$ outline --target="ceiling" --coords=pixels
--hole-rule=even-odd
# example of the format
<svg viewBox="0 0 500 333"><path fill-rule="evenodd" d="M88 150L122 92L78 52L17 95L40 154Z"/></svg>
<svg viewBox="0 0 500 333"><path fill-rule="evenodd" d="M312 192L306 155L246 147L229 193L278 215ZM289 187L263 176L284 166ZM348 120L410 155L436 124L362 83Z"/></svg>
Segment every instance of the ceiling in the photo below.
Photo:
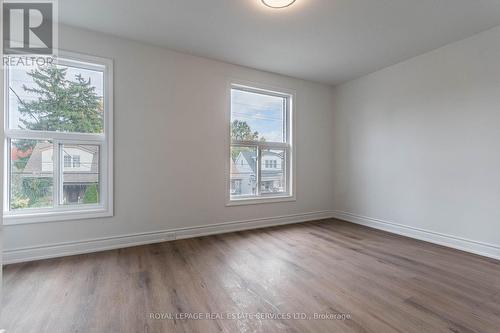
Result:
<svg viewBox="0 0 500 333"><path fill-rule="evenodd" d="M107 33L197 55L294 77L331 84L337 84L369 73L493 27L500 24L500 0L297 0L293 6L283 9L271 9L262 5L260 0L60 0L59 7L61 21L66 24Z"/></svg>

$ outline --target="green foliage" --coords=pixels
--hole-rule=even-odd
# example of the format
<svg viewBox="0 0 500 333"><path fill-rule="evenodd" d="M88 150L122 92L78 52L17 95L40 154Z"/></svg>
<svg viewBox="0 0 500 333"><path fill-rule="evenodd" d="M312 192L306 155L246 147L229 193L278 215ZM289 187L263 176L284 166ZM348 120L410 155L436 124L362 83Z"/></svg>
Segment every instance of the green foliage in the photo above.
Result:
<svg viewBox="0 0 500 333"><path fill-rule="evenodd" d="M231 156L233 161L235 162L239 154L247 148L243 147L233 147L231 150Z"/></svg>
<svg viewBox="0 0 500 333"><path fill-rule="evenodd" d="M36 140L26 139L19 139L15 141L15 146L19 151L24 153L29 152L34 148L37 142Z"/></svg>
<svg viewBox="0 0 500 333"><path fill-rule="evenodd" d="M29 206L29 198L15 197L11 200L11 209L19 209L28 208Z"/></svg>
<svg viewBox="0 0 500 333"><path fill-rule="evenodd" d="M52 178L46 178L28 177L22 179L21 192L17 199L29 199L29 207L43 207L49 205L52 201L52 188L53 182Z"/></svg>
<svg viewBox="0 0 500 333"><path fill-rule="evenodd" d="M259 133L256 131L252 131L250 126L244 121L234 120L231 124L231 136L232 140L241 141L254 141L258 140L265 143L266 139L262 136L259 140ZM233 147L231 151L231 155L234 162L241 151L248 150L248 148L242 147Z"/></svg>
<svg viewBox="0 0 500 333"><path fill-rule="evenodd" d="M243 141L254 141L258 139L259 135L258 131L253 132L248 124L244 121L234 120L231 125L231 134L232 140ZM231 156L234 162L241 151L245 150L247 148L237 147L233 147L231 151Z"/></svg>
<svg viewBox="0 0 500 333"><path fill-rule="evenodd" d="M99 202L99 195L98 191L97 184L93 184L89 186L88 186L84 194L83 202L84 204L97 203Z"/></svg>
<svg viewBox="0 0 500 333"><path fill-rule="evenodd" d="M259 132L252 132L252 131L249 125L244 121L234 120L231 125L231 135L233 140L244 141L252 141L257 140L259 136Z"/></svg>
<svg viewBox="0 0 500 333"><path fill-rule="evenodd" d="M90 79L86 80L79 74L72 79L67 78L67 69L54 66L40 67L28 73L35 84L31 87L23 86L23 90L37 99L22 100L16 92L11 88L12 92L18 97L21 128L32 130L55 131L89 133L103 133L103 101L91 84ZM51 206L52 202L53 179L41 177L26 177L14 171L11 176L11 189L12 193L11 208L16 209ZM13 164L14 169L22 172L25 168L37 143L37 140L15 140L12 145L17 149L18 155ZM84 201L90 203L98 203L98 196L97 185L92 185L85 191Z"/></svg>
<svg viewBox="0 0 500 333"><path fill-rule="evenodd" d="M21 170L24 169L29 160L29 156L26 157L18 158L18 160L14 161L14 165L17 169Z"/></svg>
<svg viewBox="0 0 500 333"><path fill-rule="evenodd" d="M17 209L28 208L30 203L30 199L24 194L22 184L22 177L18 174L13 173L11 177L11 202L10 200L11 209Z"/></svg>
<svg viewBox="0 0 500 333"><path fill-rule="evenodd" d="M39 97L35 100L30 101L18 99L20 104L19 111L22 116L20 121L24 128L32 130L59 131L89 133L100 133L103 129L103 118L102 101L91 84L90 79L86 80L79 74L75 76L75 80L66 79L67 69L54 66L48 67L41 67L28 73L35 83L36 87L23 86L24 91Z"/></svg>
<svg viewBox="0 0 500 333"><path fill-rule="evenodd" d="M16 149L17 154L16 159L13 163L15 168L19 170L23 170L28 162L31 155L30 154L32 150L33 150L35 146L37 141L36 140L22 139L17 140L12 140L12 144Z"/></svg>

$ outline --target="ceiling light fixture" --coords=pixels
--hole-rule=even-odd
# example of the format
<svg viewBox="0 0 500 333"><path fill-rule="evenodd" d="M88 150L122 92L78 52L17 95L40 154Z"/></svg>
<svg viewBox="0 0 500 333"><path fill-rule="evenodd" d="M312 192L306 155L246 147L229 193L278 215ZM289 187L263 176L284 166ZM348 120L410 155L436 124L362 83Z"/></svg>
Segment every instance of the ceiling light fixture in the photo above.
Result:
<svg viewBox="0 0 500 333"><path fill-rule="evenodd" d="M263 4L264 4L269 7L274 8L284 8L289 6L293 4L296 0L262 0Z"/></svg>

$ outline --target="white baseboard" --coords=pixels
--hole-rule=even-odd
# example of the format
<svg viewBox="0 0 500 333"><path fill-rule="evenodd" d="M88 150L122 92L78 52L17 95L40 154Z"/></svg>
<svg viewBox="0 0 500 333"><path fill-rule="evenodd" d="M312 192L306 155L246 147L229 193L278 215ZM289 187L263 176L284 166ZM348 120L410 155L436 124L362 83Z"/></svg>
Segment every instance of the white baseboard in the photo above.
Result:
<svg viewBox="0 0 500 333"><path fill-rule="evenodd" d="M472 253L500 260L500 246L453 236L422 229L407 226L400 224L363 216L347 212L339 211L332 211L331 216L335 218L353 223L370 227L405 236L416 239L421 240Z"/></svg>
<svg viewBox="0 0 500 333"><path fill-rule="evenodd" d="M41 246L10 249L5 249L3 253L3 265L65 256L103 251L108 250L175 240L217 234L274 226L290 224L323 219L332 218L332 211L320 211L314 212L273 217L230 222L210 225L150 232L84 240L83 241L49 244Z"/></svg>
<svg viewBox="0 0 500 333"><path fill-rule="evenodd" d="M311 221L331 218L335 218L349 222L370 227L413 238L500 260L500 246L466 239L422 229L407 226L400 224L341 211L321 211L306 213L239 221L187 228L183 228L158 231L84 240L82 241L51 244L39 246L3 250L3 265L9 264L88 253L175 240L239 231Z"/></svg>

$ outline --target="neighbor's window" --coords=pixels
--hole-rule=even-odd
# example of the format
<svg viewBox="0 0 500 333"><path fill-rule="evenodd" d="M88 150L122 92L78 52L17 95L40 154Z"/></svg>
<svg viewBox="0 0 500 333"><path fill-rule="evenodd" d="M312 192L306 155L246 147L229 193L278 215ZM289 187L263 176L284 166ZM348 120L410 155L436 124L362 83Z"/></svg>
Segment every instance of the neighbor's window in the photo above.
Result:
<svg viewBox="0 0 500 333"><path fill-rule="evenodd" d="M67 155L64 155L64 167L71 167L72 163L72 161L71 156Z"/></svg>
<svg viewBox="0 0 500 333"><path fill-rule="evenodd" d="M230 161L230 200L237 201L248 199L281 198L291 196L291 159L292 155L291 144L291 95L248 87L234 85L231 89L231 138Z"/></svg>
<svg viewBox="0 0 500 333"><path fill-rule="evenodd" d="M6 175L4 216L7 223L73 218L107 216L112 215L112 175L110 170L112 154L111 143L112 107L110 98L112 70L110 61L89 57L82 59L72 54L69 58L59 57L56 64L39 67L26 67L20 66L5 68L6 123L5 136L7 149L5 158L7 162Z"/></svg>

